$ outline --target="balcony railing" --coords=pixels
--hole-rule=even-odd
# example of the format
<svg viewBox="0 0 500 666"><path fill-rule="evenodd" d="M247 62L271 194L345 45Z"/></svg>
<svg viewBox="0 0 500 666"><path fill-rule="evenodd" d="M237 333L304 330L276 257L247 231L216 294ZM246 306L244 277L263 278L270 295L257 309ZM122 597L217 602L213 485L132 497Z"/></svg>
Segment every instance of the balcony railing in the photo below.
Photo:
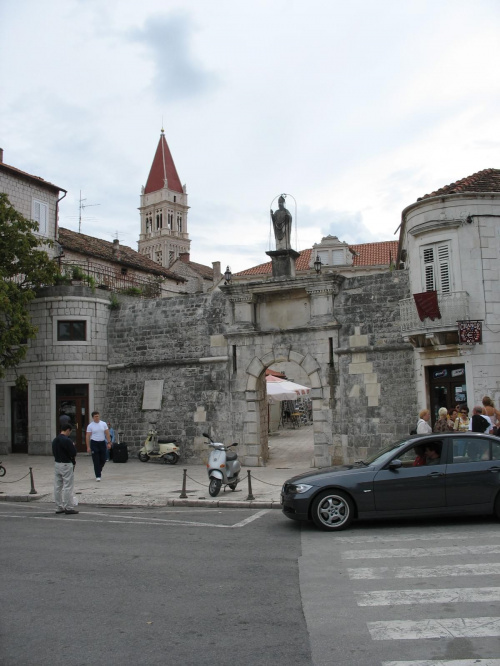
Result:
<svg viewBox="0 0 500 666"><path fill-rule="evenodd" d="M73 260L71 261L61 261L61 272L71 278L73 268L78 267L87 276L92 278L97 288L103 288L115 292L127 293L127 290L133 290L129 293L145 298L157 298L161 296L161 281L154 277L143 276L131 271L123 274L118 270L104 265L90 262L80 262Z"/></svg>
<svg viewBox="0 0 500 666"><path fill-rule="evenodd" d="M426 318L421 322L413 297L406 299L400 301L401 332L405 334L431 332L455 329L457 328L457 321L469 319L469 296L467 292L461 291L462 292L444 293L438 293L438 302L441 318L433 320Z"/></svg>

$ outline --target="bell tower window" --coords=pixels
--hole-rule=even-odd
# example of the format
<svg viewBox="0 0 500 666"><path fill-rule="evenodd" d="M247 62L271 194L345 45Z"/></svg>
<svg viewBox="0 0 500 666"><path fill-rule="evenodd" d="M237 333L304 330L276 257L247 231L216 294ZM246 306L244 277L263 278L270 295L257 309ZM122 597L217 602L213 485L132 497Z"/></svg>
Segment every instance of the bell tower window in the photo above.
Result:
<svg viewBox="0 0 500 666"><path fill-rule="evenodd" d="M156 212L156 228L157 230L161 229L163 225L162 222L163 222L162 215L162 211L161 209L157 209Z"/></svg>

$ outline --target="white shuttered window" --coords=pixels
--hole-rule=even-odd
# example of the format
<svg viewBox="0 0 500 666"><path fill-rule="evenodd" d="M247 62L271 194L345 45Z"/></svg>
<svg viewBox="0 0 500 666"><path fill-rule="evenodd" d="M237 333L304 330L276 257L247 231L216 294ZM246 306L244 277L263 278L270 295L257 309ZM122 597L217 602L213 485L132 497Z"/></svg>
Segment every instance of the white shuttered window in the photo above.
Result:
<svg viewBox="0 0 500 666"><path fill-rule="evenodd" d="M444 293L450 293L452 288L451 280L450 249L448 243L425 246L421 249L424 281L424 291L436 291Z"/></svg>
<svg viewBox="0 0 500 666"><path fill-rule="evenodd" d="M35 199L33 199L32 204L32 219L37 222L39 226L38 233L41 235L46 236L48 232L48 205L45 203Z"/></svg>

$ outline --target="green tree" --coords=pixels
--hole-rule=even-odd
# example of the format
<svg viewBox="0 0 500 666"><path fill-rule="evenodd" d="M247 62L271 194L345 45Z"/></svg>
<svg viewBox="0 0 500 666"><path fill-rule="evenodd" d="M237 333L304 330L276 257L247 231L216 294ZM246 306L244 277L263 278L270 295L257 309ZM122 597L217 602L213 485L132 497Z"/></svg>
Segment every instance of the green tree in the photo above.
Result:
<svg viewBox="0 0 500 666"><path fill-rule="evenodd" d="M5 368L16 366L26 355L25 341L36 336L37 328L31 323L28 306L35 296L37 288L54 283L57 267L56 263L50 259L43 247L53 245L49 239L43 239L36 235L38 223L25 218L11 206L6 194L0 192L0 376L4 375Z"/></svg>

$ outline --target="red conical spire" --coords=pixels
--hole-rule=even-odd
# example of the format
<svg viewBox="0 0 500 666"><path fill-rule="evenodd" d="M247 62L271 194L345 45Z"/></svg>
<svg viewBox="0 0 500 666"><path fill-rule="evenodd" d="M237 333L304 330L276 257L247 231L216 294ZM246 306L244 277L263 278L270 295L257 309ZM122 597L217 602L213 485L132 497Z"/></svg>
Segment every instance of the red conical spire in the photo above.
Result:
<svg viewBox="0 0 500 666"><path fill-rule="evenodd" d="M170 151L162 128L159 142L145 188L144 193L146 194L160 190L164 187L164 182L167 178L167 185L169 189L183 194L183 189Z"/></svg>

